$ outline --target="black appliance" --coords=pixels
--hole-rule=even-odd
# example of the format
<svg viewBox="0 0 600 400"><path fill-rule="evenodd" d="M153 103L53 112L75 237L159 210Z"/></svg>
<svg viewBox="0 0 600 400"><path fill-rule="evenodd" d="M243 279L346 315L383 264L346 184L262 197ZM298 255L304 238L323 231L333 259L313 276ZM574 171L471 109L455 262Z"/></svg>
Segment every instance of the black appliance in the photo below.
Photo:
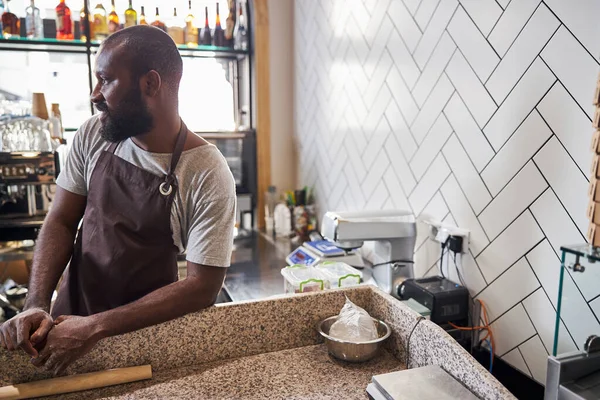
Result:
<svg viewBox="0 0 600 400"><path fill-rule="evenodd" d="M398 297L403 300L413 299L431 310L430 320L433 322L440 325L450 322L460 325L464 325L468 324L469 318L469 293L466 288L447 279L439 276L416 279L407 279L398 287Z"/></svg>

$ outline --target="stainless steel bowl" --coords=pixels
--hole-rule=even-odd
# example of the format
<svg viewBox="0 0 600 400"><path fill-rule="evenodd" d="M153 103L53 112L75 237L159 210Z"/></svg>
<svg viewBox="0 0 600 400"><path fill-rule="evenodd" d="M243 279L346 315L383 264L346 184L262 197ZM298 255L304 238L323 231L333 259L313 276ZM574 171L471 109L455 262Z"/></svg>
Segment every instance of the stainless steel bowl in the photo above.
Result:
<svg viewBox="0 0 600 400"><path fill-rule="evenodd" d="M320 322L318 326L318 332L323 338L330 354L338 359L351 362L363 362L371 359L377 355L381 345L391 334L391 330L385 322L372 318L376 325L379 338L368 342L360 342L356 343L337 339L333 337L329 336L329 331L332 324L337 320L338 316L332 316Z"/></svg>

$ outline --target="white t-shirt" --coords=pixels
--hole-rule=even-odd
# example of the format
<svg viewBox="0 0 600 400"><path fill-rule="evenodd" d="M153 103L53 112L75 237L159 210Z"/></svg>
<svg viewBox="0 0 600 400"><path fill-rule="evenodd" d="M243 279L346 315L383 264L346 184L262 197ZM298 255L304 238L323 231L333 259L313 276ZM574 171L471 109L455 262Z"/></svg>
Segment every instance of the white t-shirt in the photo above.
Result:
<svg viewBox="0 0 600 400"><path fill-rule="evenodd" d="M191 262L210 266L229 267L233 245L233 235L235 220L236 195L234 178L223 156L214 145L209 144L183 151L175 172L179 185L171 211L171 225L174 243L181 253L186 252L186 259ZM108 149L110 143L100 136L100 122L98 116L94 116L84 123L77 132L63 170L57 179L57 184L65 190L80 195L87 196L93 170L102 151ZM118 144L115 155L135 165L161 177L166 175L170 166L171 154L163 154L147 152L139 147L129 138Z"/></svg>

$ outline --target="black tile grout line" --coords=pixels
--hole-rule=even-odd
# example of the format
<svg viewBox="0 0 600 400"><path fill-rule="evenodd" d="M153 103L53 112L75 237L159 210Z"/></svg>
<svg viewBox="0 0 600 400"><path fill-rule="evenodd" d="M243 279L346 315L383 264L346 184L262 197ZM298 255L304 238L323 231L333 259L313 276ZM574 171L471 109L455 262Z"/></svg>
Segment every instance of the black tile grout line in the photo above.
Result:
<svg viewBox="0 0 600 400"><path fill-rule="evenodd" d="M409 163L403 153L402 148L398 142L393 134L393 130L391 133L394 139L398 145L402 154L400 155L403 159L407 166L411 177L412 177L415 182L415 187L417 186L419 182L410 167ZM389 159L390 159L390 163L393 163L393 159L399 157L390 157L390 155L386 147L388 146L384 146L384 150L385 149ZM408 198L412 193L414 189L414 186L407 195L406 191L404 191ZM420 146L417 146L417 150L418 148ZM389 134L388 137L389 139Z"/></svg>
<svg viewBox="0 0 600 400"><path fill-rule="evenodd" d="M413 157L416 152L417 152L419 147L416 142L412 134L408 128L408 126L404 117L400 109L400 116L404 122L411 139L414 143L417 150L416 150L408 157L405 151L403 146L398 143L405 159L408 159ZM391 129L392 134L394 134L394 138L396 132L393 128L387 115L387 110L383 114L383 116L386 120ZM393 98L391 99L395 102ZM389 86L388 89L389 91Z"/></svg>
<svg viewBox="0 0 600 400"><path fill-rule="evenodd" d="M390 15L389 15L386 10L386 15L391 22L392 22L393 28L395 30L403 44L405 49L412 61L414 65L417 69L419 72L419 77L422 72L412 54L403 38ZM385 49L389 51L389 47L388 49L389 44L387 42L385 45ZM393 33L393 31L390 35L390 38ZM406 85L409 90L410 92L410 88ZM392 59L394 59L393 56Z"/></svg>
<svg viewBox="0 0 600 400"><path fill-rule="evenodd" d="M586 302L589 304L595 300L599 298L600 298L600 294L597 295L590 300Z"/></svg>
<svg viewBox="0 0 600 400"><path fill-rule="evenodd" d="M565 212L569 217L571 221L577 230L582 236L585 240L586 236L586 235L582 233L577 224L560 198L548 181L539 167L533 158L532 159L532 160L534 164L548 185L559 202L559 203L563 208Z"/></svg>
<svg viewBox="0 0 600 400"><path fill-rule="evenodd" d="M484 89L496 107L498 108L499 106L477 73L473 67L470 63L468 59L464 54L452 36L449 31L446 31L450 37L457 47L458 50L465 61L469 67L472 71L476 78ZM479 126L479 123L476 124ZM482 129L482 127L479 128ZM491 120L491 115L490 118Z"/></svg>
<svg viewBox="0 0 600 400"><path fill-rule="evenodd" d="M445 70L455 53L457 48L455 49L444 65L441 71L432 88L429 92L425 99L421 108L423 108L431 96L441 77L441 76L445 74ZM441 36L434 49L430 58L427 62L419 78L412 89L410 89L411 95L418 85L420 80L425 73L427 68L432 61L433 55L436 51L440 45L443 36L446 31L444 31ZM447 76L447 78L454 88L451 80Z"/></svg>
<svg viewBox="0 0 600 400"><path fill-rule="evenodd" d="M535 337L538 334L535 334L529 337L525 340L521 342L517 345L511 348L507 351L502 354L503 355L498 355L499 358L501 358L505 355L516 349L520 348L519 347ZM526 364L527 366L527 363Z"/></svg>
<svg viewBox="0 0 600 400"><path fill-rule="evenodd" d="M454 132L453 128L450 124L443 112L441 112L437 117L429 130L423 139L423 141L415 153L410 159L409 164L417 157L418 151L422 148L425 141L429 136L435 134L435 132L433 129L439 119L443 116L448 123L448 127L450 128L450 132L447 137L442 144L439 151L435 156L439 155L443 150L444 147L447 143L451 137Z"/></svg>
<svg viewBox="0 0 600 400"><path fill-rule="evenodd" d="M520 218L525 212L529 211L529 207L543 195L544 191L542 191L542 193L533 200L530 204L525 207L525 209L516 216L499 234L495 236L493 240L492 240L478 253L476 257L478 257L494 243L496 239L497 239L516 222L516 220ZM531 212L528 213L532 214Z"/></svg>
<svg viewBox="0 0 600 400"><path fill-rule="evenodd" d="M446 204L447 205L446 201L440 189L442 188L451 176L453 176L453 173L451 169L450 168L450 172L448 175L439 186L437 190L436 189L436 193L439 192L442 197L442 198ZM450 209L448 206L448 210L450 213ZM432 198L435 196L435 192L434 195L433 194ZM430 199L428 203L427 204L432 200ZM436 159L439 155L439 153L437 157L436 155Z"/></svg>
<svg viewBox="0 0 600 400"><path fill-rule="evenodd" d="M548 183L545 179L547 187L543 189L541 193L534 198L532 202L527 205L523 211L519 213L519 214L515 219L511 221L509 225L504 228L495 236L490 240L490 244L503 234L506 230L511 225L541 197L546 191L550 185ZM529 159L510 180L505 187L506 188L510 183L514 181L517 177L532 160L533 159ZM479 222L479 217L489 206L493 201L497 199L500 194L504 191L504 187L503 190L495 197L493 199L477 218ZM539 173L543 176L543 174ZM478 256L481 254L480 252Z"/></svg>
<svg viewBox="0 0 600 400"><path fill-rule="evenodd" d="M544 99L556 84L559 80L555 80L555 82L551 86L544 94L540 99L518 125L514 131L510 135L498 150L497 154L504 149L508 142L515 136L517 132L531 115L535 110L541 118L541 114L537 108L537 107ZM493 158L483 167L482 172L493 162ZM551 128L550 130L553 135L554 133ZM533 154L537 154L539 150ZM547 123L545 124L549 127Z"/></svg>
<svg viewBox="0 0 600 400"><path fill-rule="evenodd" d="M504 15L506 9L499 4L497 0L495 0L495 1L502 11L500 14L500 15L490 30L490 31L486 37L487 40L491 34L494 30Z"/></svg>
<svg viewBox="0 0 600 400"><path fill-rule="evenodd" d="M525 28L529 23L534 15L535 15L541 4L541 1L536 7L532 14L529 17L515 38L511 43L503 55L501 56L496 52L501 60L498 63L494 68L486 80L484 86L488 83L494 73L500 65L503 59L509 52L513 46L516 41L522 33ZM550 41L553 35L551 35L546 44ZM490 42L490 46L493 47ZM540 51L538 55L542 52Z"/></svg>
<svg viewBox="0 0 600 400"><path fill-rule="evenodd" d="M413 212L412 207L411 207L407 197L401 183L400 183L398 178L396 177L398 179L400 191L401 191L411 212ZM386 172L391 169L392 173L396 176L392 163L390 162L386 170ZM382 179L384 185L388 191L389 194L392 195L390 188L385 179Z"/></svg>
<svg viewBox="0 0 600 400"><path fill-rule="evenodd" d="M476 297L478 297L486 290L505 274L512 268L520 261L524 259L527 253L541 243L545 238L538 242L530 249L526 253L521 256L513 263L489 283L486 288L478 293ZM519 300L519 301L504 312L495 318L491 322L490 320L490 325L497 321L499 319L520 304L524 300L531 296L537 289L536 289L523 298Z"/></svg>
<svg viewBox="0 0 600 400"><path fill-rule="evenodd" d="M435 7L435 8L431 14L431 16L426 24L424 29L424 33L426 32L434 17L436 12L440 6L440 4L443 2L439 0L437 0L437 4ZM415 17L423 3L422 0L419 4L418 8L415 13Z"/></svg>
<svg viewBox="0 0 600 400"><path fill-rule="evenodd" d="M479 222L479 221L476 214L473 210L473 208L464 190L460 184L459 180L456 177L452 168L450 168L455 179L461 192L465 198L478 223L479 223L485 236L488 241L490 241L487 234L483 229L483 228ZM441 152L444 159L449 166L450 166L443 152Z"/></svg>
<svg viewBox="0 0 600 400"><path fill-rule="evenodd" d="M557 199L564 210L569 217L576 228L585 240L585 236L581 232L577 226L577 225L571 216L566 208L562 203L560 199L552 187L548 182L543 174L537 165L534 160L534 164L548 184L549 188ZM576 288L585 302L585 297L576 282L573 278L567 268L566 273L571 278ZM552 250L559 259L560 261L560 257L554 248L551 244L548 238L548 242ZM543 233L546 234L541 227L534 214L530 211L534 219L539 226ZM598 322L600 325L600 319L596 316ZM588 305L589 308L589 304Z"/></svg>
<svg viewBox="0 0 600 400"><path fill-rule="evenodd" d="M496 111L492 115L489 119L487 123L481 128L482 132L486 128L502 107L504 104L513 93L519 84L522 83L524 77L530 70L533 65L537 59L541 59L540 55L538 54L529 65L511 89L504 99L499 105ZM550 68L550 71L555 78L555 82L552 82L551 87L553 86L558 79L552 70ZM539 102L539 100L536 104L536 107Z"/></svg>
<svg viewBox="0 0 600 400"><path fill-rule="evenodd" d="M415 189L417 187L418 183L414 177L409 165L406 162L406 160L403 155L401 155L407 166L409 172L415 182L415 183L411 190L407 192L406 188L404 187L402 182L398 176L396 176L402 188L406 198L410 205L409 197ZM389 151L388 151L387 147L383 147L388 157L389 160L390 158L390 163L393 164L393 157L390 157ZM395 168L394 171L395 173Z"/></svg>
<svg viewBox="0 0 600 400"><path fill-rule="evenodd" d="M384 45L378 59L377 60L377 65L378 65L382 58L383 54L387 48L386 48L387 42L392 33L393 29L393 25L392 28L388 34L388 36L386 37L384 42L386 45ZM363 68L363 72L367 75L364 71L364 66L367 62L369 58L369 55L371 55L373 47L368 44L370 43L367 43L368 48L369 46L369 51L367 55L367 56L363 62L359 62L360 67ZM373 40L375 41L375 39L381 30L382 30L383 24L380 24ZM392 65L394 64L393 59L389 53L388 55L392 61Z"/></svg>
<svg viewBox="0 0 600 400"><path fill-rule="evenodd" d="M521 351L519 347L516 348L516 349L521 357L529 373L531 378L534 376Z"/></svg>
<svg viewBox="0 0 600 400"><path fill-rule="evenodd" d="M519 303L522 305L523 309L536 333L540 339L541 344L542 342L542 346L548 355L549 352L544 344L544 342L541 338L541 336L539 332L527 310L523 302L534 294L539 288L530 293L527 297L526 297L522 299Z"/></svg>
<svg viewBox="0 0 600 400"><path fill-rule="evenodd" d="M456 92L456 90L451 82L445 73L446 72L442 72L430 94L434 92L442 76L445 76L448 81L452 87L452 91L448 97L446 101L442 106L439 113L434 120L431 126L423 138L420 143L418 143L419 147L421 146L425 138L430 131L433 126L448 104ZM412 126L416 121L421 112L419 114L413 123L410 127L408 128L412 130ZM448 120L448 119L444 113L444 116L454 131L454 129ZM413 136L414 138L414 133Z"/></svg>
<svg viewBox="0 0 600 400"><path fill-rule="evenodd" d="M562 26L570 33L581 46L592 58L597 64L598 62L598 58L593 55L592 54L587 48L568 27L556 14L552 9L551 7L546 4L545 0L542 0L542 2L555 17L560 21Z"/></svg>
<svg viewBox="0 0 600 400"><path fill-rule="evenodd" d="M400 6L404 7L407 12L415 25L421 34L421 36L415 45L415 49L411 51L411 50L404 39L401 33L401 29L397 25L394 19L389 13L389 5L387 11L386 9L386 14L394 26L405 46L405 47L415 63L420 72L422 72L418 65L414 59L413 54L414 50L418 47L421 40L423 36L423 33L418 25L414 19L414 17L410 11L406 7L403 1L399 2Z"/></svg>
<svg viewBox="0 0 600 400"><path fill-rule="evenodd" d="M566 147L556 132L555 133L551 126L546 120L543 116L541 112L536 108L536 110L544 122L548 127L552 133L553 134L569 156L577 168L582 174L588 182L589 184L589 179L587 174L583 171L577 162L573 157L573 156Z"/></svg>
<svg viewBox="0 0 600 400"><path fill-rule="evenodd" d="M453 133L456 137L456 138L467 157L478 177L481 181L490 197L488 204L494 199L490 191L477 168L474 164L469 154L460 139L455 130ZM475 216L477 216L477 214L473 208L472 204L471 207ZM483 208L487 207L487 203L485 207ZM469 200L468 198L467 196L467 200ZM460 181L459 184L460 186ZM470 205L470 200L469 203Z"/></svg>
<svg viewBox="0 0 600 400"><path fill-rule="evenodd" d="M417 114L417 117L421 109L414 98L413 93L412 95L412 90L407 83L404 76L403 77L402 73L395 62L395 61L386 45L385 51L387 51L389 55L393 62L392 66L397 69L401 79L405 86L409 94L411 99L419 111ZM387 79L390 73L390 71L389 70L387 76L386 74L386 78L384 81L385 84L388 84L388 83ZM419 77L420 77L423 71L419 71ZM410 124L406 123L409 128L410 126L414 120ZM390 89L392 88L388 86L389 87L391 93L392 93L394 92ZM418 77L416 83L415 81L415 86L418 81ZM392 94L392 96L392 97L396 97ZM405 117L405 121L407 122L406 119ZM416 115L415 118L413 119L416 119Z"/></svg>
<svg viewBox="0 0 600 400"><path fill-rule="evenodd" d="M448 20L445 27L442 30L442 32L439 37L430 54L429 54L422 70L419 68L422 72L424 71L428 64L432 56L435 49L438 45L444 33L450 33L447 30L447 28L454 17L455 14L459 7L459 5L457 5L453 11L452 14ZM422 40L425 35L425 33L424 32L416 47L414 52L416 52L420 45ZM435 12L432 18L432 20L435 16ZM413 55L414 57L414 53L412 53ZM413 86L413 88L411 90L415 88ZM441 0L440 3L438 4L441 4Z"/></svg>
<svg viewBox="0 0 600 400"><path fill-rule="evenodd" d="M480 29L476 22L475 22L471 16L463 6L460 2L460 6L476 28L478 32L479 32L493 52L495 53L499 60L503 60L497 52L491 44L487 38Z"/></svg>
<svg viewBox="0 0 600 400"><path fill-rule="evenodd" d="M435 161L439 156L442 150L440 149L426 169L423 173L420 179L417 180L408 162L407 163L408 167L411 172L411 173L415 178L416 183L415 188L412 189L410 195L409 193L409 197L411 196L418 185L423 178L431 168ZM448 164L448 168L449 168L451 173L453 173L451 169ZM447 164L446 160L444 160L446 163Z"/></svg>
<svg viewBox="0 0 600 400"><path fill-rule="evenodd" d="M556 315L556 309L551 300L536 272L532 265L527 257L533 250L532 248L529 252L524 255L524 257L534 275L540 284L540 288L537 290L542 290L542 291L548 300ZM571 339L575 344L577 349L579 349L573 337L566 324L563 320L561 315L561 322L568 334ZM554 319L554 323L555 325L556 316ZM547 243L551 246L549 242ZM547 242L547 237L546 240Z"/></svg>
<svg viewBox="0 0 600 400"><path fill-rule="evenodd" d="M544 59L540 53L539 57L540 59L557 78L561 85L581 110L588 119L589 119L591 123L593 119L589 117L589 116L585 110L579 102L568 89L562 82L558 77L551 67L550 67ZM592 105L592 103L590 100L590 105Z"/></svg>

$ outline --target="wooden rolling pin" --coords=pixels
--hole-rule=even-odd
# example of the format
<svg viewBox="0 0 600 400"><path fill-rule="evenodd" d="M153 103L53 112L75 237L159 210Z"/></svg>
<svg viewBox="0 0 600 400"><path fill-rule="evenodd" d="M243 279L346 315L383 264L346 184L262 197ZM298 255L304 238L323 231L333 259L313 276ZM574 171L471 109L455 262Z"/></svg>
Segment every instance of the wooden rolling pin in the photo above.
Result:
<svg viewBox="0 0 600 400"><path fill-rule="evenodd" d="M68 393L133 382L152 378L152 372L151 365L143 365L134 367L113 369L109 370L69 376L14 385L2 387L0 389L0 399L24 399Z"/></svg>

